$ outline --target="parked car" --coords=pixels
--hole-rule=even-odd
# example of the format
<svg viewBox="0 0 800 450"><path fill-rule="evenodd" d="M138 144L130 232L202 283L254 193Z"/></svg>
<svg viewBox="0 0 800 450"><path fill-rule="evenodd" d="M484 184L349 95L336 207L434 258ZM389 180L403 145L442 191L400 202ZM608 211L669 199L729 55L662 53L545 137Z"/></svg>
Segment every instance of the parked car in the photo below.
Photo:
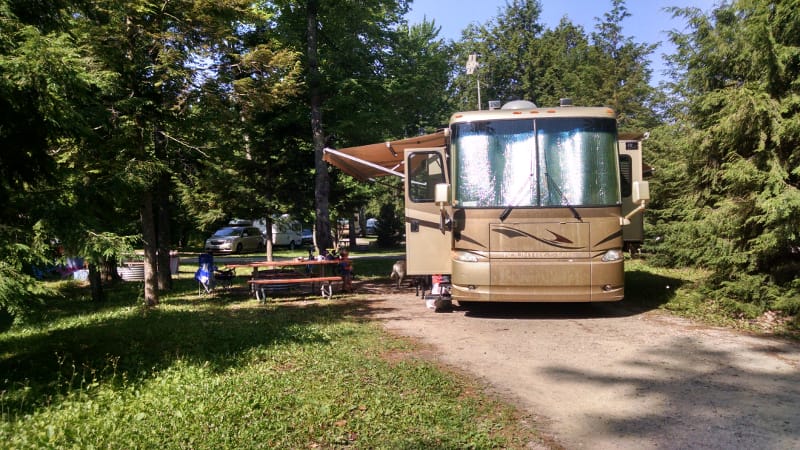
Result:
<svg viewBox="0 0 800 450"><path fill-rule="evenodd" d="M337 223L337 231L340 238L349 237L349 219L340 219ZM355 232L356 236L360 235L361 229L358 222L356 220L355 225Z"/></svg>
<svg viewBox="0 0 800 450"><path fill-rule="evenodd" d="M238 253L258 251L263 251L265 248L265 242L262 233L257 227L247 226L229 226L220 229L214 233L211 237L206 240L204 248L206 252L219 253Z"/></svg>
<svg viewBox="0 0 800 450"><path fill-rule="evenodd" d="M378 220L375 218L370 218L366 220L366 234L369 235L373 235L377 234L377 228Z"/></svg>
<svg viewBox="0 0 800 450"><path fill-rule="evenodd" d="M301 237L301 241L303 245L308 245L313 244L313 234L311 229L302 229Z"/></svg>

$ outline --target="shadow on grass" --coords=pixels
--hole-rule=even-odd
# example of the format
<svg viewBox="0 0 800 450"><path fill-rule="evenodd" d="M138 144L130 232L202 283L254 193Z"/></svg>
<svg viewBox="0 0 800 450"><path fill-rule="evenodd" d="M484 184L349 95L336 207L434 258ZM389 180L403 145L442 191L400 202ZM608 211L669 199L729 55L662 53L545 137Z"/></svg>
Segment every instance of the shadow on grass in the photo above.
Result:
<svg viewBox="0 0 800 450"><path fill-rule="evenodd" d="M657 309L671 300L675 295L676 290L685 284L685 280L654 274L646 271L635 270L626 272L625 298L619 302L568 303L477 303L458 308L466 311L467 315L473 317L529 319L564 319L622 317L640 314L650 310Z"/></svg>
<svg viewBox="0 0 800 450"><path fill-rule="evenodd" d="M181 280L176 284L183 290L163 299L161 306L150 309L121 300L108 302L98 307L79 298L74 305L62 305L56 317L71 318L63 328L8 336L0 340L0 373L4 374L0 390L7 392L25 389L28 400L18 413L30 412L43 402L51 402L61 394L93 382L105 384L139 384L178 361L191 364L201 364L219 373L240 364L250 350L257 350L288 343L325 345L331 339L317 325L339 322L356 311L360 306L349 302L333 303L286 302L260 305L241 291L216 292L212 295L198 296L194 281ZM98 309L109 312L95 315ZM122 288L127 293L128 285Z"/></svg>
<svg viewBox="0 0 800 450"><path fill-rule="evenodd" d="M625 299L618 304L636 312L642 312L653 309L656 309L670 302L675 296L678 289L684 286L687 280L655 274L644 270L634 270L630 271L626 271L626 276Z"/></svg>

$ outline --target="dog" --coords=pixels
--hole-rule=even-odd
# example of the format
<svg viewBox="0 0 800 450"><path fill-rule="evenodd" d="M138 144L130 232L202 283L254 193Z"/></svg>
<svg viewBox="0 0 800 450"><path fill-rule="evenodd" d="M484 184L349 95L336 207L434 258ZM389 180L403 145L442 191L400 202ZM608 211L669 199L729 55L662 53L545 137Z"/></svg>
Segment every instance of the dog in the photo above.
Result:
<svg viewBox="0 0 800 450"><path fill-rule="evenodd" d="M399 289L407 276L406 261L404 260L399 260L394 263L390 277L392 279L396 279L396 285ZM416 296L425 296L425 292L431 290L431 285L430 276L424 275L422 276L418 276L412 277L414 286L416 291Z"/></svg>
<svg viewBox="0 0 800 450"><path fill-rule="evenodd" d="M390 276L390 279L397 279L396 285L399 289L403 281L406 276L406 260L399 260L394 263Z"/></svg>
<svg viewBox="0 0 800 450"><path fill-rule="evenodd" d="M432 287L431 277L428 275L421 276L415 277L416 296L420 297L420 293L424 299L426 290L430 291Z"/></svg>

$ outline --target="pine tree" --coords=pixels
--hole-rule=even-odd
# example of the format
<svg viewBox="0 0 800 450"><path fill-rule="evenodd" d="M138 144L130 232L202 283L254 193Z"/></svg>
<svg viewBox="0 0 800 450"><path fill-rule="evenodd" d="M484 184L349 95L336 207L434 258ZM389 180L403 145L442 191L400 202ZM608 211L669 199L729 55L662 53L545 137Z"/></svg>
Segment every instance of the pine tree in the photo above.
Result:
<svg viewBox="0 0 800 450"><path fill-rule="evenodd" d="M673 263L691 264L709 268L713 273L708 292L722 304L728 304L734 311L754 315L768 308L780 308L793 313L800 311L800 200L800 106L798 102L800 67L796 62L800 53L798 1L742 0L718 7L707 16L696 9L673 9L674 14L685 18L691 26L689 34L673 36L679 50L674 61L681 77L675 80L676 91L683 100L674 110L683 114L686 141L669 157L685 165L685 171L673 171L674 184L690 186L673 195L673 205L658 212L666 243L660 248L662 257Z"/></svg>

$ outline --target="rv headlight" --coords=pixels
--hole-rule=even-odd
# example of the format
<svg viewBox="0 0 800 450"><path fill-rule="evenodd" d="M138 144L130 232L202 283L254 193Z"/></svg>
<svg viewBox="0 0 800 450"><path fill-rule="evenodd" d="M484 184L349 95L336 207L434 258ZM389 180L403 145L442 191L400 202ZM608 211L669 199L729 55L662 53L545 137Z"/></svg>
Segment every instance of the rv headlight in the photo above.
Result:
<svg viewBox="0 0 800 450"><path fill-rule="evenodd" d="M612 249L608 251L602 256L601 260L604 262L611 262L621 260L623 257L622 251L619 249Z"/></svg>
<svg viewBox="0 0 800 450"><path fill-rule="evenodd" d="M478 262L480 258L475 254L470 252L460 251L452 251L452 257L454 261L467 262Z"/></svg>

